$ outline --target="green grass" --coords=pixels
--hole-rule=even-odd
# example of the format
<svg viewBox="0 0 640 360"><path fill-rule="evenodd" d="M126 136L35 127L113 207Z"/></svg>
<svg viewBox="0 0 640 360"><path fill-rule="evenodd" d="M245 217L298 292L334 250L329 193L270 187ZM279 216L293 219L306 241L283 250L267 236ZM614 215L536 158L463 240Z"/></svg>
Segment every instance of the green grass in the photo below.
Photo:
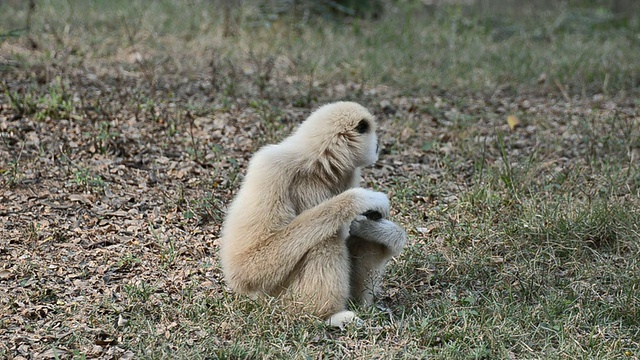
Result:
<svg viewBox="0 0 640 360"><path fill-rule="evenodd" d="M0 36L0 176L0 222L0 315L0 357L32 356L50 349L63 349L72 359L132 354L141 359L174 358L418 358L463 359L542 358L635 359L640 357L640 149L638 19L607 11L606 2L572 2L547 7L523 6L500 9L454 5L431 7L412 1L395 1L379 20L303 16L290 13L270 16L252 2L231 10L232 24L227 26L219 4L205 1L38 1L27 31L27 4L5 0L0 7ZM389 310L357 309L365 326L332 331L310 316L292 317L276 301L247 299L226 291L217 256L218 236L226 205L240 184L249 156L262 145L282 140L317 104L342 99L357 100L373 110L381 122L380 138L385 149L378 166L364 171L365 185L391 194L394 220L407 229L410 244L388 267L381 301ZM512 113L523 125L512 131L505 122ZM234 27L231 37L223 36L226 26Z"/></svg>

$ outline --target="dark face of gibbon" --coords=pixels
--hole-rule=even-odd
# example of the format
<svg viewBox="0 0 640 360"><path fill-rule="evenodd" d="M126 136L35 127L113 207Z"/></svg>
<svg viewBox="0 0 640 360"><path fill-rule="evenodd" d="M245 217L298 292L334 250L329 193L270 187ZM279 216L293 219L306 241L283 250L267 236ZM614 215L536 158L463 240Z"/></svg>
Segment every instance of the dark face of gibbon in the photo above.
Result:
<svg viewBox="0 0 640 360"><path fill-rule="evenodd" d="M359 157L356 161L356 166L360 167L370 165L374 163L378 160L378 154L379 146L375 130L375 122L372 116L370 114L369 116L360 120L352 131L356 134L355 138L359 145L361 152Z"/></svg>

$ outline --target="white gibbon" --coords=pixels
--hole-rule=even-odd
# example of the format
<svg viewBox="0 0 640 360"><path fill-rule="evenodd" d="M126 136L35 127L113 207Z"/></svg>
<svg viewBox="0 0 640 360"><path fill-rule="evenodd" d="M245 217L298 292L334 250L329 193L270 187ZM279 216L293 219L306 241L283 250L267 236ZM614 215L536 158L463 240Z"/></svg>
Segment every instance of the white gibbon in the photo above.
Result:
<svg viewBox="0 0 640 360"><path fill-rule="evenodd" d="M220 258L227 285L235 292L252 296L265 294L286 300L297 311L309 312L326 320L328 324L341 327L355 318L355 313L346 310L349 298L367 304L372 303L379 276L388 260L402 251L406 241L406 232L388 219L390 202L385 194L358 187L360 180L360 168L374 163L379 158L375 119L363 106L352 102L337 102L320 107L305 120L294 133L280 143L263 147L251 158L246 176L238 193L230 206L221 231Z"/></svg>

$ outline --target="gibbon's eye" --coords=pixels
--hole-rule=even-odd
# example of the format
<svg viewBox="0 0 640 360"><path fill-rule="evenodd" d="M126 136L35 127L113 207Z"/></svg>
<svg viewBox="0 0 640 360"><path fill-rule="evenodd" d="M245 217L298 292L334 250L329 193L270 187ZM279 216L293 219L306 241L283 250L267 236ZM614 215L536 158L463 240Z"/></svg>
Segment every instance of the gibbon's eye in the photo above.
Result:
<svg viewBox="0 0 640 360"><path fill-rule="evenodd" d="M366 133L369 129L369 124L366 120L362 119L354 129L356 131L361 134L362 134Z"/></svg>

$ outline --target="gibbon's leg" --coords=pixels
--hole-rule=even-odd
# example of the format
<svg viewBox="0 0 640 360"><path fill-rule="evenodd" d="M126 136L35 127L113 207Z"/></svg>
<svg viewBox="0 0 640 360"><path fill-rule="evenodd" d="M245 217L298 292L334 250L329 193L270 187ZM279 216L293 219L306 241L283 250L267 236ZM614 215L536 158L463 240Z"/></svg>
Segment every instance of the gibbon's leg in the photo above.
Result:
<svg viewBox="0 0 640 360"><path fill-rule="evenodd" d="M360 304L367 305L373 305L374 295L379 291L378 287L384 266L390 257L387 248L383 245L371 242L361 238L352 236L348 238L348 247L350 255L351 264L350 285L350 298Z"/></svg>
<svg viewBox="0 0 640 360"><path fill-rule="evenodd" d="M315 263L325 255L324 262L330 262L330 256L340 263L342 258L346 258L345 262L348 266L348 254L344 241L346 230L340 242L335 237L357 214L373 209L383 212L388 211L389 201L385 194L360 188L348 190L313 207L302 212L282 229L271 233L269 238L263 239L235 256L228 268L229 276L236 289L243 293L262 292L277 295L295 277L295 273L300 267L306 268L305 261L310 262L309 271L314 268L326 269Z"/></svg>
<svg viewBox="0 0 640 360"><path fill-rule="evenodd" d="M340 233L329 238L310 249L301 261L286 291L298 308L306 310L323 319L332 319L334 314L338 314L345 310L349 296L350 264L348 251L344 240L347 236L345 227ZM339 319L333 319L330 325L342 327L346 323L354 318L348 314L342 314Z"/></svg>
<svg viewBox="0 0 640 360"><path fill-rule="evenodd" d="M367 305L373 304L373 299L378 289L385 265L391 257L400 253L406 242L406 232L396 224L386 219L372 220L364 216L359 216L351 223L350 230L351 235L347 240L351 264L351 292L350 297L360 303Z"/></svg>

